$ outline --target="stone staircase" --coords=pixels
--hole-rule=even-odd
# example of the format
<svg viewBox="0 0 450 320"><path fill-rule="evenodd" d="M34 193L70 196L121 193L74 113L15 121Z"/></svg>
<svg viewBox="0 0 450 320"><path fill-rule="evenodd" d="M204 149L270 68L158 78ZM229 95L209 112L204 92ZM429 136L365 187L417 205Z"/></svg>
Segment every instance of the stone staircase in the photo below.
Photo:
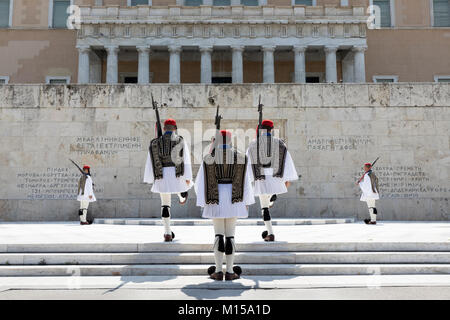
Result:
<svg viewBox="0 0 450 320"><path fill-rule="evenodd" d="M243 268L243 276L294 276L327 275L361 275L450 274L450 242L444 242L319 242L301 243L283 242L265 243L260 241L251 243L242 243L237 245L238 252L235 261ZM213 255L211 251L211 244L173 242L169 243L64 243L16 244L0 245L0 277L21 276L68 276L72 275L91 276L207 276L206 270L213 262Z"/></svg>

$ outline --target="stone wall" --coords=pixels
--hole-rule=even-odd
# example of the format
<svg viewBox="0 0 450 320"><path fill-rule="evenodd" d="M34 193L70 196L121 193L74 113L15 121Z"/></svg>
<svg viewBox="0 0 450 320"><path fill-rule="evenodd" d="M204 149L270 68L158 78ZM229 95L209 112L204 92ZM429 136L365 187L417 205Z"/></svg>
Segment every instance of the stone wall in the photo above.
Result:
<svg viewBox="0 0 450 320"><path fill-rule="evenodd" d="M82 85L78 86L12 85L0 86L0 220L77 220L78 208L75 198L78 173L68 159L91 165L98 201L90 207L96 217L160 217L159 196L151 194L149 185L143 184L142 179L149 141L154 135L154 114L150 102L150 94L167 105L161 111L161 118L176 117L183 134L191 141L191 150L196 156L193 173L197 173L199 156L213 134L213 120L216 104L220 105L224 119L221 127L233 129L241 146L247 133L247 140L253 137L258 116L256 107L260 93L265 106L264 117L273 119L281 137L285 138L301 179L292 186L289 193L281 196L273 209L273 217L366 217L366 204L359 202L359 188L354 184L362 171L361 164L381 156L376 168L381 183L382 199L378 204L381 220L446 220L450 217L448 200L450 192L449 172L450 84L422 84L246 85L128 85ZM196 206L193 191L187 205L181 207L173 201L173 217L200 217L200 210ZM251 207L251 216L259 216L259 203Z"/></svg>

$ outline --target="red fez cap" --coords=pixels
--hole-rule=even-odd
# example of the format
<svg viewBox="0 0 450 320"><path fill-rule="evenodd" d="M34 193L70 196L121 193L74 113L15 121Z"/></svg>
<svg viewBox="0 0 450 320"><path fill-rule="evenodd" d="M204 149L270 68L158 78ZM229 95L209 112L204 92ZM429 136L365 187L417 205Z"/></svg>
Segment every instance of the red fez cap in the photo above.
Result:
<svg viewBox="0 0 450 320"><path fill-rule="evenodd" d="M262 126L264 126L272 128L274 127L274 124L272 120L269 120L267 119L262 121Z"/></svg>
<svg viewBox="0 0 450 320"><path fill-rule="evenodd" d="M176 121L174 119L168 118L170 119L165 120L164 125L169 125L176 126Z"/></svg>
<svg viewBox="0 0 450 320"><path fill-rule="evenodd" d="M231 138L231 136L232 136L230 131L225 130L221 130L220 132L223 137L226 137Z"/></svg>
<svg viewBox="0 0 450 320"><path fill-rule="evenodd" d="M370 163L365 163L365 166L370 167L372 167L372 164Z"/></svg>
<svg viewBox="0 0 450 320"><path fill-rule="evenodd" d="M85 169L89 169L91 168L87 165L86 165L82 168Z"/></svg>

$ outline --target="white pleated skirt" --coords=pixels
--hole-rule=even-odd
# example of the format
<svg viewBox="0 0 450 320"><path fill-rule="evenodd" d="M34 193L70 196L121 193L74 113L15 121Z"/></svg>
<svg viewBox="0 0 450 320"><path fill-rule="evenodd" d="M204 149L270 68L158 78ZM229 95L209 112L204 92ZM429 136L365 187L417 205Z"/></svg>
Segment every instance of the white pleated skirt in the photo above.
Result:
<svg viewBox="0 0 450 320"><path fill-rule="evenodd" d="M92 195L92 199L90 199L88 195L83 195L79 194L77 197L77 201L82 201L95 202L96 200L96 199L95 195Z"/></svg>
<svg viewBox="0 0 450 320"><path fill-rule="evenodd" d="M191 179L190 184L186 184L186 178L183 176L176 178L175 167L163 167L163 179L159 179L154 181L151 191L155 193L179 193L188 191L194 184Z"/></svg>
<svg viewBox="0 0 450 320"><path fill-rule="evenodd" d="M202 217L214 219L215 218L248 218L248 211L244 202L234 203L234 205L231 201L232 191L232 184L218 184L219 192L219 205L205 205L203 209Z"/></svg>

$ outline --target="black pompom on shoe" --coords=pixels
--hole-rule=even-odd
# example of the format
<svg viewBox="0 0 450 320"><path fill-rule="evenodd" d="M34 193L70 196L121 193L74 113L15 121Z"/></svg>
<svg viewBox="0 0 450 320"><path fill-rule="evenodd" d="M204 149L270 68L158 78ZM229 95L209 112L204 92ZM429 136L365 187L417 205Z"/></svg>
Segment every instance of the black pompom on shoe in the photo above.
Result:
<svg viewBox="0 0 450 320"><path fill-rule="evenodd" d="M265 239L268 235L268 231L264 231L262 234L262 238Z"/></svg>
<svg viewBox="0 0 450 320"><path fill-rule="evenodd" d="M216 267L214 266L210 266L207 271L209 276L210 275L211 275L216 271Z"/></svg>
<svg viewBox="0 0 450 320"><path fill-rule="evenodd" d="M233 270L236 274L240 276L242 273L242 268L239 266L235 266L234 265Z"/></svg>

